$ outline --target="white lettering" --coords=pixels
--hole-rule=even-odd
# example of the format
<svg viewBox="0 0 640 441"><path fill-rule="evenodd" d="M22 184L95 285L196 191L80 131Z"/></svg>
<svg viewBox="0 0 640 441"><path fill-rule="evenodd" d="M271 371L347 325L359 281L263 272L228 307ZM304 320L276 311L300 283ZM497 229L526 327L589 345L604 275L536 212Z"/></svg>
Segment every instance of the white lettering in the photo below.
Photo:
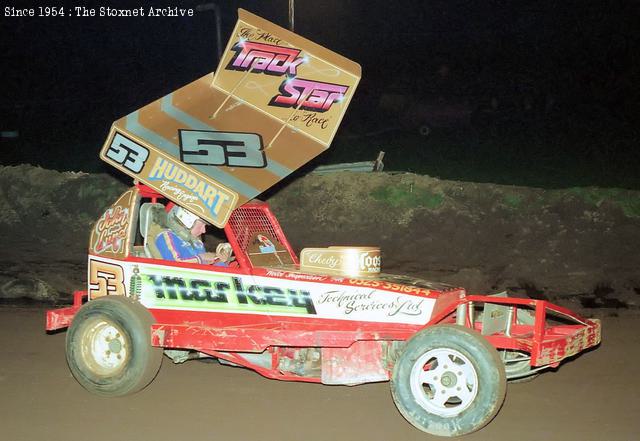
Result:
<svg viewBox="0 0 640 441"><path fill-rule="evenodd" d="M21 8L9 7L5 7L4 12L4 16L7 17L16 17L35 16L35 9L33 8Z"/></svg>

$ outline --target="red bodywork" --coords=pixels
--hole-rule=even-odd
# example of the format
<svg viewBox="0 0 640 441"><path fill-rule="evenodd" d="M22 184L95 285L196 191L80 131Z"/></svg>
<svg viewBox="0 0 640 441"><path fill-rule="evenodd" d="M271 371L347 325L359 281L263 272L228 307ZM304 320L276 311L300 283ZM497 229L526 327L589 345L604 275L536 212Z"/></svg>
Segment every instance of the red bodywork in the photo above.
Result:
<svg viewBox="0 0 640 441"><path fill-rule="evenodd" d="M531 367L556 366L564 359L600 343L600 324L598 320L585 319L566 309L541 300L475 295L467 295L463 289L426 290L399 284L391 284L384 289L435 300L430 322L418 325L272 315L245 313L241 314L161 309L149 309L157 321L152 327L152 345L169 349L191 350L210 355L234 364L249 368L269 378L330 384L353 384L389 380L397 353L408 339L427 326L443 323L455 323L469 327L483 333L485 320L478 320L478 312L484 309L488 316L487 304L499 308L490 313L501 321L502 325L484 335L495 348L519 351L531 354ZM275 272L261 267L254 267L247 253L249 238L257 231L266 231L278 240L290 255L295 267L299 262L278 222L265 202L251 202L235 210L224 230L237 258L237 267L217 268L215 271L290 280L311 280L316 283L355 285L375 287L380 285L376 280L342 279L284 270ZM74 292L73 306L48 311L46 329L50 331L67 327L87 297L86 292ZM209 266L128 256L124 261L189 268L205 269ZM162 196L139 184L140 194L155 201Z"/></svg>

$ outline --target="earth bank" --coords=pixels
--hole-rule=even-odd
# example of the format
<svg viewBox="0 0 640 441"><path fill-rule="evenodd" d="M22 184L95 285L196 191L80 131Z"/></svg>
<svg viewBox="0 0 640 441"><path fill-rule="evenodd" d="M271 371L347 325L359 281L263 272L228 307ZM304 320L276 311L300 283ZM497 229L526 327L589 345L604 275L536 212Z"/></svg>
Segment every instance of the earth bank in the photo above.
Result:
<svg viewBox="0 0 640 441"><path fill-rule="evenodd" d="M335 245L379 245L382 250L384 272L409 274L466 287L471 292L495 292L507 289L510 294L564 301L583 307L636 308L640 287L640 256L636 250L640 240L640 192L620 189L574 188L553 190L441 180L407 173L343 173L323 175L310 174L290 182L267 198L294 248ZM86 280L86 251L89 229L100 214L127 187L110 175L52 171L27 165L0 167L0 233L5 241L0 253L0 299L25 298L58 302L68 302L74 289L83 289Z"/></svg>

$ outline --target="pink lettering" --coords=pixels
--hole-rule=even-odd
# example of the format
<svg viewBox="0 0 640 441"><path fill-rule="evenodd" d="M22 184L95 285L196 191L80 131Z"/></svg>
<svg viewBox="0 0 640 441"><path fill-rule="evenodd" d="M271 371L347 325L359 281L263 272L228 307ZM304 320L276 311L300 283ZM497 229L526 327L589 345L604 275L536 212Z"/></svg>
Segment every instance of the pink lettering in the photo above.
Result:
<svg viewBox="0 0 640 441"><path fill-rule="evenodd" d="M269 105L283 107L293 107L320 112L324 112L328 110L333 103L342 100L348 88L348 86L320 82L298 78L294 78L284 81L279 89L281 94L272 98Z"/></svg>
<svg viewBox="0 0 640 441"><path fill-rule="evenodd" d="M241 41L232 48L236 53L226 68L232 70L246 71L249 70L256 73L262 73L280 76L286 74L294 77L297 73L297 68L305 59L297 56L302 52L297 49L246 41Z"/></svg>

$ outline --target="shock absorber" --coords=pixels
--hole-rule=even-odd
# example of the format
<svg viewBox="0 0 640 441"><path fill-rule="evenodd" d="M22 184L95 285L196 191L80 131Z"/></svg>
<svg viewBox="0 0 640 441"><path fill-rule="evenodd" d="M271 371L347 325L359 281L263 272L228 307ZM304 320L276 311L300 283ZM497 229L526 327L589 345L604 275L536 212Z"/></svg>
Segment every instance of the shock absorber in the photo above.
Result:
<svg viewBox="0 0 640 441"><path fill-rule="evenodd" d="M140 274L139 268L136 264L133 269L133 274L130 281L130 285L129 296L135 300L139 300L141 292L142 286L142 280Z"/></svg>

